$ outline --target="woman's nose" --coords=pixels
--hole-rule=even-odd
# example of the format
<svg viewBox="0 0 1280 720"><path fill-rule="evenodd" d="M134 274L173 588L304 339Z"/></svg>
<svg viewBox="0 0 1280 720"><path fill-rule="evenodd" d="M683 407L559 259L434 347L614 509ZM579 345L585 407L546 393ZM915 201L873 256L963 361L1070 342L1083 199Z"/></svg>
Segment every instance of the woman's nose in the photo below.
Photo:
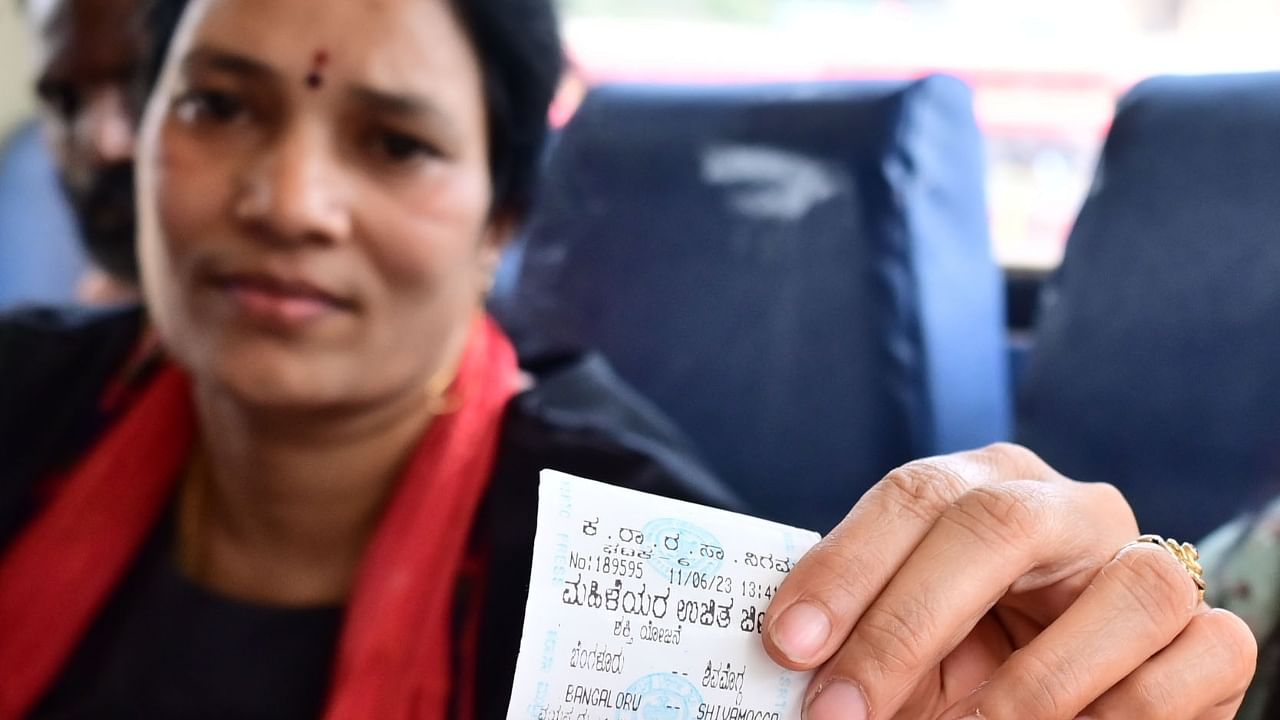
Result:
<svg viewBox="0 0 1280 720"><path fill-rule="evenodd" d="M260 226L264 232L260 234L268 241L286 244L309 243L333 243L345 239L351 228L340 161L319 129L294 129L280 133L269 149L253 159L244 179L236 207L239 219Z"/></svg>

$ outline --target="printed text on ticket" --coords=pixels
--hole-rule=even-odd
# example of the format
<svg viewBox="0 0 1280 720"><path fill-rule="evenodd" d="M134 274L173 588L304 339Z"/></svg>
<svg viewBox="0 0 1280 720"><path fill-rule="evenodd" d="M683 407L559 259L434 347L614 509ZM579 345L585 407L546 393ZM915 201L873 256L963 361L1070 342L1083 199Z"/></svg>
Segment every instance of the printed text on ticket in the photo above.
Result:
<svg viewBox="0 0 1280 720"><path fill-rule="evenodd" d="M537 532L522 641L508 720L797 720L809 676L778 668L764 653L760 636L765 610L787 572L819 540L818 534L747 516L614 487L552 471L542 471Z"/></svg>

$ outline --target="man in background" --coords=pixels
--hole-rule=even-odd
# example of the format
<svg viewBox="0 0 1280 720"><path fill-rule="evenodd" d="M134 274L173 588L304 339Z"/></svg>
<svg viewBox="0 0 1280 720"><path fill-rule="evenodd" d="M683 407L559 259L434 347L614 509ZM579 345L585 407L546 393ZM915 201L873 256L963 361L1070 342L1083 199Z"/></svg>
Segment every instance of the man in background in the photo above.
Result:
<svg viewBox="0 0 1280 720"><path fill-rule="evenodd" d="M137 271L134 243L133 170L134 136L137 122L139 65L143 62L146 39L142 20L144 0L19 0L33 33L36 66L35 87L41 109L41 123L63 188L75 216L84 246L94 266L81 283L77 295L88 303L126 301L136 297Z"/></svg>

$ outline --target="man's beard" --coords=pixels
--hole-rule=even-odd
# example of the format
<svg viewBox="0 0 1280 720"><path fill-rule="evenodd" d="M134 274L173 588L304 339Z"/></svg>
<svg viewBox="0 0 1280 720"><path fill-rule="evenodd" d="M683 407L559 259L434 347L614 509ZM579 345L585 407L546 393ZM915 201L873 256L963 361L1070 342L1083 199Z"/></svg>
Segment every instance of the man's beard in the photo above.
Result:
<svg viewBox="0 0 1280 720"><path fill-rule="evenodd" d="M134 176L132 163L119 163L102 169L94 175L91 185L80 192L67 191L77 219L84 246L93 262L114 278L131 286L137 285L139 274L136 249L136 227L134 201Z"/></svg>

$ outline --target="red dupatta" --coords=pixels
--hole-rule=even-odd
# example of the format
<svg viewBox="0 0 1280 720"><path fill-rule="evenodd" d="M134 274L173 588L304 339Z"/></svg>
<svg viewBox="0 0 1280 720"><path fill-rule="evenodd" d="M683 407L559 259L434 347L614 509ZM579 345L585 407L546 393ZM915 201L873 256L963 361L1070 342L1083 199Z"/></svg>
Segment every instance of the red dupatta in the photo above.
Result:
<svg viewBox="0 0 1280 720"><path fill-rule="evenodd" d="M361 561L336 657L325 720L444 720L450 709L454 587L461 571L474 518L492 472L505 405L518 388L518 371L511 343L487 316L474 324L451 391L458 409L434 419L422 438ZM58 486L57 493L13 543L0 562L0 720L19 720L39 702L120 582L166 508L190 452L196 431L188 379L169 365L160 371L136 402Z"/></svg>

